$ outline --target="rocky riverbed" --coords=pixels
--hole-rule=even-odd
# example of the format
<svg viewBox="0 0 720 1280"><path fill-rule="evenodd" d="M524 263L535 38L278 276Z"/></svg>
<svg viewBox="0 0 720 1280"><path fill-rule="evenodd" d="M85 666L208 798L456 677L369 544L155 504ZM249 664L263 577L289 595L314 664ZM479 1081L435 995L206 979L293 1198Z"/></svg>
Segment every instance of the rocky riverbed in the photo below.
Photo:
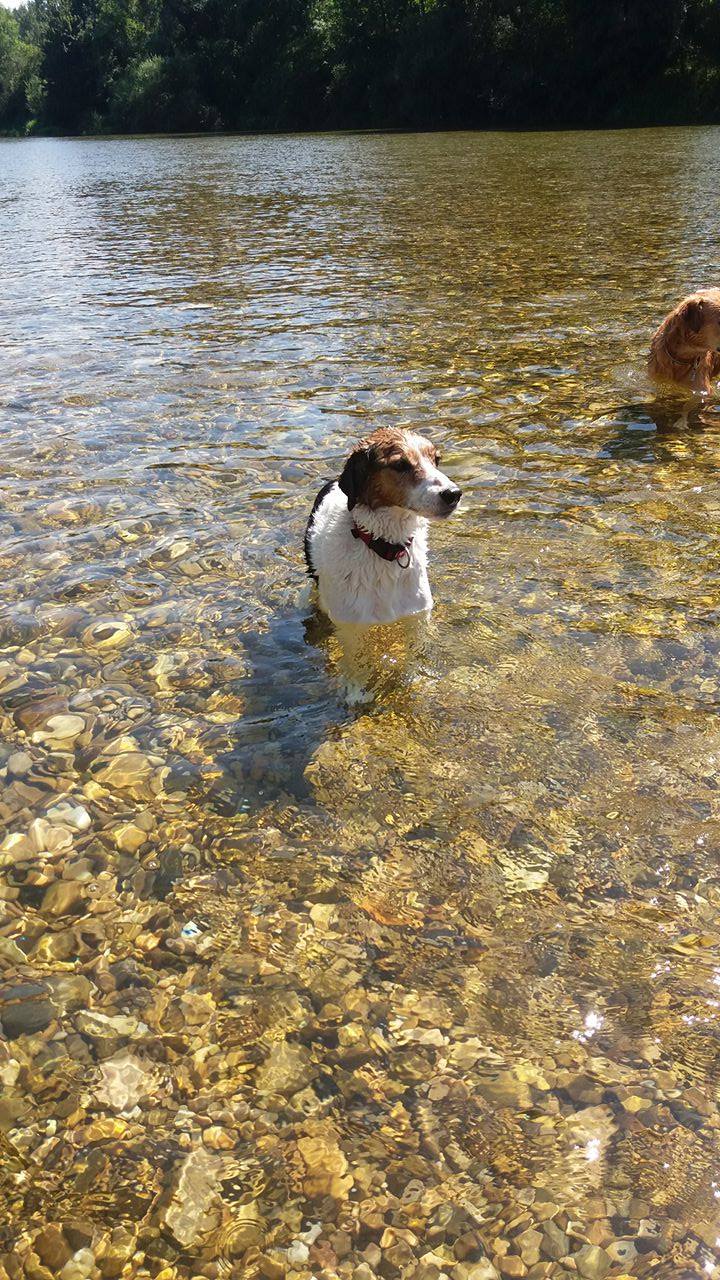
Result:
<svg viewBox="0 0 720 1280"><path fill-rule="evenodd" d="M0 674L2 797L0 991L3 1169L2 1267L10 1280L96 1280L100 1277L327 1280L492 1280L499 1277L672 1277L714 1274L718 1206L717 1145L716 1048L701 989L717 980L703 958L717 945L718 876L663 878L660 862L643 867L627 836L623 852L609 848L600 880L576 851L576 815L553 808L546 788L527 791L525 822L511 800L523 770L522 751L506 761L506 792L476 778L487 730L480 725L469 756L436 770L426 741L408 738L395 716L365 713L317 748L306 766L307 802L280 795L263 805L257 789L272 765L259 757L243 803L229 813L228 774L206 747L234 709L243 658L183 652L148 664L144 693L121 678L133 630L126 618L76 619L48 641L5 648ZM482 815L439 846L433 833L442 808ZM467 696L461 671L442 688L446 709ZM656 970L672 968L675 984L649 998Z"/></svg>

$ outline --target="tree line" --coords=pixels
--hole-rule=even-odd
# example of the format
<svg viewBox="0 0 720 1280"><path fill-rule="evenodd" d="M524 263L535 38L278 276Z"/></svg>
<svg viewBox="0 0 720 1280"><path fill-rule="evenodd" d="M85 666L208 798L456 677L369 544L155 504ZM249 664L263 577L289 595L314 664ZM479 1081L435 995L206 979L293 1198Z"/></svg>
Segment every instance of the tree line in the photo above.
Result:
<svg viewBox="0 0 720 1280"><path fill-rule="evenodd" d="M353 128L559 127L720 121L720 0L30 0L15 12L0 7L0 131L74 134L104 132Z"/></svg>

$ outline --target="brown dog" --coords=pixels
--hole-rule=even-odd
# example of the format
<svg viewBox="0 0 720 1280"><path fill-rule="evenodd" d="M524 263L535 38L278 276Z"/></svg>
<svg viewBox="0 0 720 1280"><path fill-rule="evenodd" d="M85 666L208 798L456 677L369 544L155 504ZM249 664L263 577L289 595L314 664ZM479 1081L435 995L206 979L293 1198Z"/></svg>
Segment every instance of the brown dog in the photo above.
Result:
<svg viewBox="0 0 720 1280"><path fill-rule="evenodd" d="M688 296L664 319L652 338L648 366L649 376L658 382L680 385L697 393L710 393L713 389L713 383L720 375L720 289L707 289Z"/></svg>

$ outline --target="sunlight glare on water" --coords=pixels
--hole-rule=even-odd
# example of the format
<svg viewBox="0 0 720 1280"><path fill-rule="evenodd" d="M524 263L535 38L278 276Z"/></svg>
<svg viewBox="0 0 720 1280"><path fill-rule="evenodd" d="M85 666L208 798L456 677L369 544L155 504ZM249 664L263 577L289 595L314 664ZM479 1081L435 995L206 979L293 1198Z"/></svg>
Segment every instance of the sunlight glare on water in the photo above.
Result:
<svg viewBox="0 0 720 1280"><path fill-rule="evenodd" d="M0 1081L0 1251L8 1276L302 1277L485 1280L501 1276L695 1276L718 1273L720 878L718 863L720 412L656 401L642 371L650 331L685 292L720 281L718 130L578 134L0 141L1 496L0 523L0 819ZM340 699L334 640L309 603L300 543L311 500L355 439L377 426L401 424L430 435L465 497L458 515L430 532L435 610L429 642L410 680L390 636L374 703L352 712Z"/></svg>

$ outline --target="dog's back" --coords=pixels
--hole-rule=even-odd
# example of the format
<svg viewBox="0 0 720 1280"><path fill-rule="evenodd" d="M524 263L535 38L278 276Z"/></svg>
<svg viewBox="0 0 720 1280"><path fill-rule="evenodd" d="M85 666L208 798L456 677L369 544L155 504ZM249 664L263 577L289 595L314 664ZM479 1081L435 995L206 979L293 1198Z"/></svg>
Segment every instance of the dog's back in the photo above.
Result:
<svg viewBox="0 0 720 1280"><path fill-rule="evenodd" d="M311 546L311 531L315 516L319 508L336 483L334 480L329 480L321 489L315 498L307 524L304 537L304 552L308 575L314 578L317 583L318 580L317 573L312 561Z"/></svg>

